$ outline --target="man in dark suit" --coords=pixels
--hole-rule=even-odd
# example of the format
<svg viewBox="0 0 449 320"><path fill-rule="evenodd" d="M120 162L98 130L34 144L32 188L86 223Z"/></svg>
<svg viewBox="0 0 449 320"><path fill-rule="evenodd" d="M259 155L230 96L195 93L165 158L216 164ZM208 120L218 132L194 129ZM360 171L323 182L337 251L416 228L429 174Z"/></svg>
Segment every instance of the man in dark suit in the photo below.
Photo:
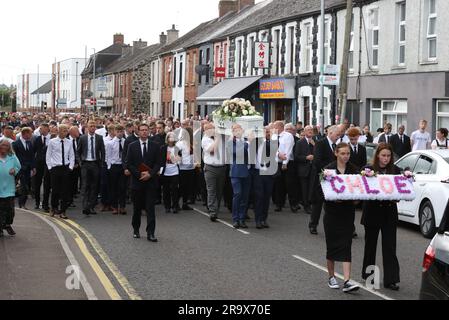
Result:
<svg viewBox="0 0 449 320"><path fill-rule="evenodd" d="M398 129L398 133L396 134L391 137L391 142L390 142L393 148L395 159L396 160L398 160L404 156L412 151L411 142L411 141L410 137L405 134L405 126L401 125Z"/></svg>
<svg viewBox="0 0 449 320"><path fill-rule="evenodd" d="M50 210L49 205L50 191L51 187L50 182L50 174L47 167L46 162L46 154L48 145L51 139L49 132L49 125L46 123L41 124L39 130L41 135L34 137L33 143L35 155L36 167L36 174L34 178L34 188L35 204L35 209L40 209L41 191L42 182L44 186L43 200L42 203L42 209L47 212L51 211Z"/></svg>
<svg viewBox="0 0 449 320"><path fill-rule="evenodd" d="M124 143L122 156L124 169L125 169L126 183L127 186L126 191L127 193L125 197L126 198L128 203L130 203L129 201L131 193L130 185L131 181L131 173L126 167L126 162L128 149L130 144L134 142L139 140L138 132L138 128L140 124L140 121L136 120L133 124L133 132L126 138Z"/></svg>
<svg viewBox="0 0 449 320"><path fill-rule="evenodd" d="M80 135L78 127L74 126L69 129L69 135L68 139L71 141L72 147L74 151L75 157L75 164L74 168L70 173L70 180L71 186L70 190L71 196L71 206L75 206L73 205L74 199L79 192L79 182L81 175L80 160L79 155L77 151L80 138Z"/></svg>
<svg viewBox="0 0 449 320"><path fill-rule="evenodd" d="M24 194L19 197L19 207L27 209L25 206L28 197L28 193L31 188L31 178L36 174L35 155L34 148L32 142L32 138L33 130L28 127L24 127L21 131L21 136L12 145L14 151L21 164L21 169L19 173L20 181L25 188Z"/></svg>
<svg viewBox="0 0 449 320"><path fill-rule="evenodd" d="M230 175L233 192L232 209L233 226L237 229L241 228L246 229L248 228L245 221L249 198L249 190L251 186L249 158L249 143L243 139L243 130L241 126L237 124L232 125L233 140L228 142L226 146L227 158L227 162L230 163Z"/></svg>
<svg viewBox="0 0 449 320"><path fill-rule="evenodd" d="M336 142L341 136L344 129L342 126L333 126L328 129L327 137L317 142L314 149L313 172L311 176L311 185L310 189L312 194L310 196L312 203L312 212L309 227L311 234L316 235L318 234L317 229L321 215L324 200L319 179L320 174L325 167L337 159L335 158Z"/></svg>
<svg viewBox="0 0 449 320"><path fill-rule="evenodd" d="M102 135L94 134L97 129L95 121L89 121L87 128L88 133L80 138L78 146L78 156L81 163L81 177L83 185L83 215L97 214L94 209L97 201L99 176L102 164L105 160L105 147Z"/></svg>
<svg viewBox="0 0 449 320"><path fill-rule="evenodd" d="M357 128L352 128L348 130L347 134L349 138L350 143L350 162L356 166L358 170L360 170L367 165L367 152L365 146L362 145L358 143L361 133L359 129Z"/></svg>
<svg viewBox="0 0 449 320"><path fill-rule="evenodd" d="M308 214L312 213L310 202L310 187L310 179L312 171L312 166L314 158L314 152L315 142L313 139L314 135L312 126L307 126L304 130L305 138L300 140L296 143L294 157L295 155L295 161L297 164L297 170L299 178L299 181L302 193L302 198L305 212Z"/></svg>
<svg viewBox="0 0 449 320"><path fill-rule="evenodd" d="M392 124L388 123L384 125L384 132L379 136L378 143L386 143L391 144L392 132Z"/></svg>
<svg viewBox="0 0 449 320"><path fill-rule="evenodd" d="M155 198L157 187L157 178L160 168L160 149L158 145L148 139L149 135L149 126L146 124L142 124L138 127L139 135L139 140L129 145L126 163L126 168L131 174L131 186L134 209L132 223L134 234L134 238L140 238L141 214L144 209L147 214L147 227L146 229L148 241L155 242L159 241L155 237L156 218L155 217Z"/></svg>

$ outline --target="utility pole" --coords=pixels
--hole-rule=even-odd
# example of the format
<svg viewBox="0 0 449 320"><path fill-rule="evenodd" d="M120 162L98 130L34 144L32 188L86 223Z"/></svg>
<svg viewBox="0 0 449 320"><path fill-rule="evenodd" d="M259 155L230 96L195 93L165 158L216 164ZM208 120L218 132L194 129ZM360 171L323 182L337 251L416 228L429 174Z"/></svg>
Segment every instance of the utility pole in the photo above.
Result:
<svg viewBox="0 0 449 320"><path fill-rule="evenodd" d="M96 52L94 47L93 67L93 91L92 89L93 95L94 100L96 97ZM94 112L97 112L97 106L95 102L94 107Z"/></svg>
<svg viewBox="0 0 449 320"><path fill-rule="evenodd" d="M39 69L39 63L37 66L37 106L39 109L40 110L39 106L40 102L40 91L39 78L40 74Z"/></svg>
<svg viewBox="0 0 449 320"><path fill-rule="evenodd" d="M348 75L349 54L351 38L352 17L353 7L353 0L347 0L347 4L345 24L344 49L343 47L343 59L341 69L340 87L339 98L339 109L341 118L340 119L340 123L343 124L345 119L347 102Z"/></svg>
<svg viewBox="0 0 449 320"><path fill-rule="evenodd" d="M324 1L326 0L321 0L321 25L320 27L321 31L320 48L321 46L320 53L320 79L323 79L324 73L324 69L325 59L324 55L325 37L325 6ZM325 123L325 115L324 92L324 85L322 81L321 80L320 87L320 98L321 110L322 116L320 124L321 124L321 133L325 132L324 131Z"/></svg>

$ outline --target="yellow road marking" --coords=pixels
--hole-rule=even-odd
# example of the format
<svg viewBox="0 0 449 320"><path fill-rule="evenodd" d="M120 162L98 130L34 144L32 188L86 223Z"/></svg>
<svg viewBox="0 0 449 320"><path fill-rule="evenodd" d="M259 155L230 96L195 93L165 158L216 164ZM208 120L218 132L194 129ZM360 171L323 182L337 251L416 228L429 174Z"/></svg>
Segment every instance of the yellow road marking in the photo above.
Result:
<svg viewBox="0 0 449 320"><path fill-rule="evenodd" d="M143 300L134 289L123 274L119 270L102 248L95 238L86 230L81 226L75 222L70 220L64 222L66 222L79 230L88 240L94 249L114 276L119 283L130 298L132 300Z"/></svg>
<svg viewBox="0 0 449 320"><path fill-rule="evenodd" d="M48 214L39 212L36 212L28 210L20 209L21 210L27 212L37 213L51 220L56 223L65 230L73 237L81 252L84 256L97 276L101 283L112 300L123 300L119 294L96 260L95 259L90 252L81 236L76 232L76 230L57 219L52 217Z"/></svg>
<svg viewBox="0 0 449 320"><path fill-rule="evenodd" d="M92 255L88 249L84 241L76 231L72 228L68 226L64 223L54 218L50 218L60 226L72 235L80 250L87 260L99 279L108 294L112 300L123 300L98 263Z"/></svg>

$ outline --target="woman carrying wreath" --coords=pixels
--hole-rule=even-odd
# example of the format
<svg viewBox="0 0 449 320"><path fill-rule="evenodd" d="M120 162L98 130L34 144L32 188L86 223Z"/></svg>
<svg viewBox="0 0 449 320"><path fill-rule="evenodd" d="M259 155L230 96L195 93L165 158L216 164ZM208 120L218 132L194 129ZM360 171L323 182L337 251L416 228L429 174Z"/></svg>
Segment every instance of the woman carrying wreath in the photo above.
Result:
<svg viewBox="0 0 449 320"><path fill-rule="evenodd" d="M340 201L332 202L326 201L324 204L325 215L323 219L327 249L327 264L329 276L328 286L332 289L341 289L335 277L335 261L343 262L344 278L343 292L348 293L359 290L359 286L350 281L352 257L351 249L352 245L354 227L355 213L355 205L354 201ZM335 170L337 175L351 175L358 174L358 170L353 164L349 162L350 158L350 146L345 143L339 143L336 148L335 153L337 160L328 165L324 170Z"/></svg>
<svg viewBox="0 0 449 320"><path fill-rule="evenodd" d="M365 228L365 248L362 275L363 280L367 280L373 271L370 267L376 266L376 254L379 232L382 232L382 247L384 278L384 287L391 290L398 291L399 289L398 283L400 282L400 269L398 259L396 253L398 214L397 201L365 201L363 207L362 224ZM395 166L392 147L388 144L380 143L375 154L372 165L364 168L372 170L380 175L397 175L401 174L401 169Z"/></svg>

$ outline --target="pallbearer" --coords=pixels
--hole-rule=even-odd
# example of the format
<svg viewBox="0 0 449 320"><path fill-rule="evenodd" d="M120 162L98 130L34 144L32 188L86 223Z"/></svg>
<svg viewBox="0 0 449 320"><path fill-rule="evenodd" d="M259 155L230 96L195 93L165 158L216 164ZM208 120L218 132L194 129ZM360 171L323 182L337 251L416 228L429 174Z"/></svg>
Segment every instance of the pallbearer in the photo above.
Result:
<svg viewBox="0 0 449 320"><path fill-rule="evenodd" d="M124 173L123 162L123 153L125 140L124 137L124 127L118 124L114 129L116 136L105 145L106 151L107 166L110 184L109 186L111 193L111 198L112 211L114 215L120 214L125 215L127 210L125 210L126 204L125 200L126 194L126 177Z"/></svg>
<svg viewBox="0 0 449 320"><path fill-rule="evenodd" d="M51 186L52 191L51 200L51 216L59 215L63 219L69 219L66 215L66 211L70 203L71 198L70 191L70 183L68 183L71 171L73 170L75 163L75 156L71 141L67 139L68 131L68 127L65 125L59 125L58 136L50 141L47 150L46 159L47 167L50 172Z"/></svg>

